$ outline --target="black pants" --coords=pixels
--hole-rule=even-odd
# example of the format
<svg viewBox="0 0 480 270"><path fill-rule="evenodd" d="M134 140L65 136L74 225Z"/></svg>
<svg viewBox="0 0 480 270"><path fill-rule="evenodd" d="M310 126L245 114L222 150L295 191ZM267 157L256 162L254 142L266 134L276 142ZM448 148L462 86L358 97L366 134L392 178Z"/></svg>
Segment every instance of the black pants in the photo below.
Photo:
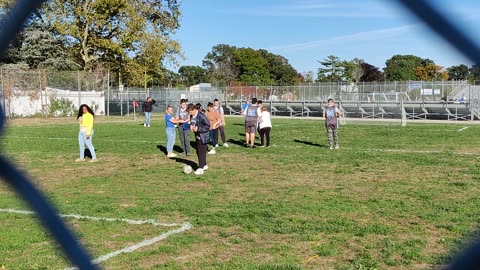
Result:
<svg viewBox="0 0 480 270"><path fill-rule="evenodd" d="M203 168L206 164L207 166L206 159L208 147L208 142L207 144L203 144L200 139L196 139L196 149L198 160L198 168Z"/></svg>
<svg viewBox="0 0 480 270"><path fill-rule="evenodd" d="M226 139L225 135L224 126L222 125L218 127L218 131L216 136L216 140L217 144L219 142L218 137L218 133L220 133L223 145L224 144L226 143Z"/></svg>
<svg viewBox="0 0 480 270"><path fill-rule="evenodd" d="M271 127L266 127L259 130L259 132L261 141L261 145L265 146L270 146L270 135ZM264 143L264 137L266 137L266 145Z"/></svg>

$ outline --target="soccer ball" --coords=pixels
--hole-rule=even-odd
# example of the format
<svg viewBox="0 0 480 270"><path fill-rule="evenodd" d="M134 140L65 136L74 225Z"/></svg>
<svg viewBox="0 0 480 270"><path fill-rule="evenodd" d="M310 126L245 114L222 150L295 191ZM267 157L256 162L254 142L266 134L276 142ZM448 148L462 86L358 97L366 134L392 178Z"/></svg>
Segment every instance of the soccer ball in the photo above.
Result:
<svg viewBox="0 0 480 270"><path fill-rule="evenodd" d="M189 174L193 171L193 168L189 165L185 165L182 170L184 172L182 173Z"/></svg>

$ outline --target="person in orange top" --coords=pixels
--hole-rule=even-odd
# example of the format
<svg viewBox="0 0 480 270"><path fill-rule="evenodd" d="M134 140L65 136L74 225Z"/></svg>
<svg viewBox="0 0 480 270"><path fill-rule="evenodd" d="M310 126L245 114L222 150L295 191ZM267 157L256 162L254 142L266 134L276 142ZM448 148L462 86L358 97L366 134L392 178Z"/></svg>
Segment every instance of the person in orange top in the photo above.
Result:
<svg viewBox="0 0 480 270"><path fill-rule="evenodd" d="M209 102L207 106L207 110L205 114L207 117L210 123L210 130L209 132L210 136L210 140L212 144L212 149L207 153L210 154L216 154L216 150L215 147L217 143L218 133L218 127L220 126L221 122L220 114L215 109L213 105L213 103Z"/></svg>
<svg viewBox="0 0 480 270"><path fill-rule="evenodd" d="M90 151L92 158L89 162L96 162L98 161L96 157L95 149L92 143L92 140L94 132L93 126L94 122L94 113L92 109L86 104L82 104L79 109L77 120L79 120L80 126L78 137L79 144L80 148L80 157L74 161L79 162L85 161L85 144Z"/></svg>

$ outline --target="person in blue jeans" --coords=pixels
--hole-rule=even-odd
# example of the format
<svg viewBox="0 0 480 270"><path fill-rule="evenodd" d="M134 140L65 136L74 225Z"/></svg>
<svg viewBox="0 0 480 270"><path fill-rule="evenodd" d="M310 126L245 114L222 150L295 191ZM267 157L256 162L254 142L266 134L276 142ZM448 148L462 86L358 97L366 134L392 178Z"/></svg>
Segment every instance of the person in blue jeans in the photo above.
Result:
<svg viewBox="0 0 480 270"><path fill-rule="evenodd" d="M173 108L170 104L169 106L168 104L165 117L166 126L167 144L166 149L167 147L167 157L174 157L178 156L174 153L173 154L173 149L175 141L176 133L176 126L174 125L184 123L184 120L178 120L173 117Z"/></svg>
<svg viewBox="0 0 480 270"><path fill-rule="evenodd" d="M151 111L152 113L153 108L152 107L156 102L155 100L150 97L148 97L146 101L143 103L142 110L145 114L144 127L150 127Z"/></svg>

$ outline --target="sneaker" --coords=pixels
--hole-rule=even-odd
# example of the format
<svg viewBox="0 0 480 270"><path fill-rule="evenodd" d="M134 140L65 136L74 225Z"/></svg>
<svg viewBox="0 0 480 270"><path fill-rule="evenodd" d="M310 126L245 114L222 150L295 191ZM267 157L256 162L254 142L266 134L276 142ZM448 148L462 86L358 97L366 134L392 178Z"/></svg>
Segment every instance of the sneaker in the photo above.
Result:
<svg viewBox="0 0 480 270"><path fill-rule="evenodd" d="M147 126L144 122L144 127L148 127Z"/></svg>
<svg viewBox="0 0 480 270"><path fill-rule="evenodd" d="M227 148L229 147L228 143L224 143L223 146Z"/></svg>
<svg viewBox="0 0 480 270"><path fill-rule="evenodd" d="M212 148L209 152L208 150L208 154L216 154L216 152L214 148Z"/></svg>
<svg viewBox="0 0 480 270"><path fill-rule="evenodd" d="M219 147L218 143L217 145L216 143L215 147Z"/></svg>
<svg viewBox="0 0 480 270"><path fill-rule="evenodd" d="M147 127L150 127L150 125L147 125Z"/></svg>
<svg viewBox="0 0 480 270"><path fill-rule="evenodd" d="M176 157L178 155L174 153L170 153L172 154L168 154L167 157L172 158L172 157Z"/></svg>
<svg viewBox="0 0 480 270"><path fill-rule="evenodd" d="M333 145L328 147L330 148L328 149L333 150Z"/></svg>
<svg viewBox="0 0 480 270"><path fill-rule="evenodd" d="M335 147L335 149L339 149L341 147L337 144Z"/></svg>
<svg viewBox="0 0 480 270"><path fill-rule="evenodd" d="M251 145L252 150L253 148L257 148L256 147L255 145Z"/></svg>
<svg viewBox="0 0 480 270"><path fill-rule="evenodd" d="M78 158L74 161L77 162L82 162L86 160L83 158Z"/></svg>
<svg viewBox="0 0 480 270"><path fill-rule="evenodd" d="M93 163L94 162L98 162L98 159L96 158L94 159L90 159L92 160L88 161Z"/></svg>
<svg viewBox="0 0 480 270"><path fill-rule="evenodd" d="M190 153L186 153L186 156L190 156Z"/></svg>
<svg viewBox="0 0 480 270"><path fill-rule="evenodd" d="M266 147L263 145L258 146L261 148Z"/></svg>
<svg viewBox="0 0 480 270"><path fill-rule="evenodd" d="M196 175L203 175L204 174L204 170L200 168L199 168L193 173Z"/></svg>
<svg viewBox="0 0 480 270"><path fill-rule="evenodd" d="M203 171L205 171L209 169L208 165L206 165L203 167Z"/></svg>

